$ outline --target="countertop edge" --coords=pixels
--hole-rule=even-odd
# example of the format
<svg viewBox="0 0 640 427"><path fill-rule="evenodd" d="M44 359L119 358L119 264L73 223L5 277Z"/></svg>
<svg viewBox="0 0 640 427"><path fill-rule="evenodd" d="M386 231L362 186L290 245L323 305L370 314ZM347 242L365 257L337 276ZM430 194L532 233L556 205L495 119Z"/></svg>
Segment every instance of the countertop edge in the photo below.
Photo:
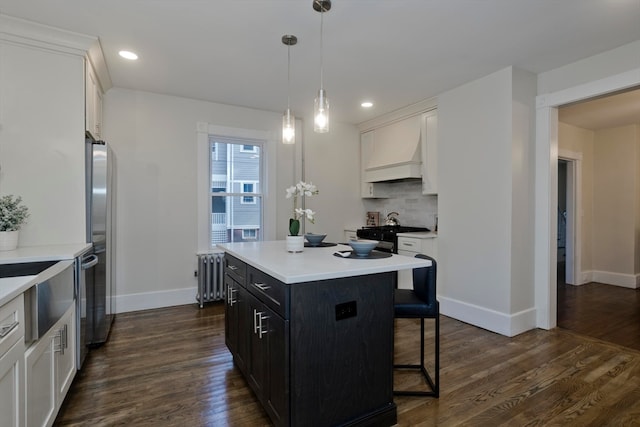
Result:
<svg viewBox="0 0 640 427"><path fill-rule="evenodd" d="M333 252L337 250L347 250L351 248L342 244L335 247L306 249L302 254L288 254L285 250L284 241L268 241L248 244L234 243L219 245L227 252L244 262L286 284L292 284L373 274L431 266L431 262L423 259L394 254L392 257L374 260L341 258L333 256ZM310 262L316 264L311 268ZM266 255L261 254L263 250Z"/></svg>

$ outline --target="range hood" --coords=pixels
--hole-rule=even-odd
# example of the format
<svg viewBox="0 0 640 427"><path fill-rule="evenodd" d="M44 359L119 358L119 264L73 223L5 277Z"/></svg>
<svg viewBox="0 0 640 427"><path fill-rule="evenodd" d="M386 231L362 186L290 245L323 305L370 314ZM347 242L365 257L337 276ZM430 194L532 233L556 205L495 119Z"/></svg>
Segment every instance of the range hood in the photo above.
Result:
<svg viewBox="0 0 640 427"><path fill-rule="evenodd" d="M421 145L421 116L415 116L371 131L372 137L368 142L367 146L363 148L363 159L365 163L364 182L377 182L392 181L422 178Z"/></svg>

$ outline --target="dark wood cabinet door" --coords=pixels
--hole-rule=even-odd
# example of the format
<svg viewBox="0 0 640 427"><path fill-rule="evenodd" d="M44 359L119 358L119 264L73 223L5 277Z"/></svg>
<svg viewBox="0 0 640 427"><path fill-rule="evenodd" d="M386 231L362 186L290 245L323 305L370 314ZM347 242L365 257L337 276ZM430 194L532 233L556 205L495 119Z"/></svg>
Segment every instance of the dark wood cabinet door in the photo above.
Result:
<svg viewBox="0 0 640 427"><path fill-rule="evenodd" d="M248 333L248 350L247 371L249 384L264 405L264 393L263 391L266 380L267 356L267 350L265 334L260 328L266 328L268 319L265 310L264 305L251 294L247 294L248 308L249 328L242 333Z"/></svg>
<svg viewBox="0 0 640 427"><path fill-rule="evenodd" d="M230 351L234 356L237 352L238 328L238 313L237 306L232 301L237 295L237 288L240 288L229 275L225 275L225 293L226 297L225 302L225 343Z"/></svg>
<svg viewBox="0 0 640 427"><path fill-rule="evenodd" d="M236 343L236 352L234 355L234 359L239 369L244 373L246 373L249 354L248 353L248 347L249 335L252 326L251 321L251 317L249 313L249 309L248 292L242 287L238 285L235 308L237 316L237 323L238 333Z"/></svg>
<svg viewBox="0 0 640 427"><path fill-rule="evenodd" d="M262 338L266 337L268 365L267 366L267 375L268 381L265 387L265 397L266 409L269 413L275 425L289 425L289 365L288 338L289 322L273 312L267 309L269 313L268 326L268 334Z"/></svg>

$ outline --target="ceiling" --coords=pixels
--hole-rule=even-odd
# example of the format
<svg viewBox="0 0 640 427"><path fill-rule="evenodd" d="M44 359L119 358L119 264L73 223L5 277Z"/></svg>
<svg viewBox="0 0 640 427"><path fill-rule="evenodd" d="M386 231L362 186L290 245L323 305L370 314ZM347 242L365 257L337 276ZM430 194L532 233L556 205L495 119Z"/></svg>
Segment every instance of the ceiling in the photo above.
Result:
<svg viewBox="0 0 640 427"><path fill-rule="evenodd" d="M569 105L559 108L559 121L573 125L585 129L595 130L628 125L633 124L640 124L640 89L636 89Z"/></svg>
<svg viewBox="0 0 640 427"><path fill-rule="evenodd" d="M324 14L324 87L330 100L332 120L356 124L428 98L511 65L536 73L542 72L640 39L640 0L333 0L332 10ZM311 116L314 98L320 85L320 14L312 9L312 0L76 0L0 0L0 13L99 37L114 87L134 89L280 112L287 107L287 47L280 42L283 34L295 34L299 43L291 48L290 106L298 118ZM116 53L122 49L134 50L141 58L135 62L123 61ZM363 100L371 100L375 106L367 111L359 107Z"/></svg>

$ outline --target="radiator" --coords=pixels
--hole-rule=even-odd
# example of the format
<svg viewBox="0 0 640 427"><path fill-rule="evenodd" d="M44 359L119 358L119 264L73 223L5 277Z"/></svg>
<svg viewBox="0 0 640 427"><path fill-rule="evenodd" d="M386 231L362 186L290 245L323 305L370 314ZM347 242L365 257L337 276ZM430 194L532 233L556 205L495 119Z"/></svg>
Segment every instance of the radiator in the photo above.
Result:
<svg viewBox="0 0 640 427"><path fill-rule="evenodd" d="M224 278L224 272L223 263L224 253L210 253L208 254L198 254L198 268L197 272L198 284L198 288L196 298L202 308L204 303L214 301L225 299Z"/></svg>

